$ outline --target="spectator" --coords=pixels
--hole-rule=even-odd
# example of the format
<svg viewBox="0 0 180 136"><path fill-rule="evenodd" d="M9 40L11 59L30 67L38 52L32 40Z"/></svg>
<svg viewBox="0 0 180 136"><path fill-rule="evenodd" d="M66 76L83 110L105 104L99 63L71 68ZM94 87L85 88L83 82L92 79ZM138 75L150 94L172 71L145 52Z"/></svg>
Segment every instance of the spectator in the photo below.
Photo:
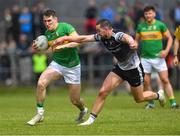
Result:
<svg viewBox="0 0 180 136"><path fill-rule="evenodd" d="M126 25L125 22L125 18L120 15L121 14L116 14L114 20L113 24L113 28L116 30L120 30L124 32L127 31Z"/></svg>
<svg viewBox="0 0 180 136"><path fill-rule="evenodd" d="M155 18L158 20L163 20L163 13L158 4L157 2L155 5L156 10L156 14Z"/></svg>
<svg viewBox="0 0 180 136"><path fill-rule="evenodd" d="M9 8L7 8L6 10L5 8L4 14L4 18L5 32L5 38L6 42L7 42L12 34L12 30L11 32L12 28L12 19L11 12Z"/></svg>
<svg viewBox="0 0 180 136"><path fill-rule="evenodd" d="M33 64L33 71L35 75L35 81L37 82L41 74L47 67L47 58L46 54L43 54L39 52L34 54L33 54L32 58Z"/></svg>
<svg viewBox="0 0 180 136"><path fill-rule="evenodd" d="M19 22L20 10L18 6L16 5L14 5L12 9L12 31L13 39L15 40L16 44L18 43L20 31L20 26Z"/></svg>
<svg viewBox="0 0 180 136"><path fill-rule="evenodd" d="M32 26L33 39L34 39L39 35L44 34L45 30L45 27L43 23L43 19L42 14L45 7L43 2L42 4L41 2L39 3L38 4L33 6L32 9L32 24L33 28Z"/></svg>
<svg viewBox="0 0 180 136"><path fill-rule="evenodd" d="M140 23L144 21L144 17L143 8L144 6L142 2L138 0L136 0L134 4L134 8L133 6L134 12L133 10L134 16L133 14L134 18L133 19L135 23L135 29L137 27L138 23Z"/></svg>
<svg viewBox="0 0 180 136"><path fill-rule="evenodd" d="M170 11L170 17L173 22L174 26L174 29L180 25L180 3L178 0L176 3L176 7L172 7L174 8Z"/></svg>
<svg viewBox="0 0 180 136"><path fill-rule="evenodd" d="M32 41L32 14L30 12L28 7L24 7L21 14L20 15L19 19L20 27L20 32L27 35L28 39L28 41Z"/></svg>
<svg viewBox="0 0 180 136"><path fill-rule="evenodd" d="M17 53L19 61L19 65L20 79L21 83L27 85L30 83L31 83L32 75L32 65L31 58L30 43L28 42L27 35L23 34L21 34L20 37L19 42L17 48Z"/></svg>
<svg viewBox="0 0 180 136"><path fill-rule="evenodd" d="M119 0L119 4L117 8L117 11L120 16L123 17L126 15L128 10L127 11L127 6L125 2L125 0Z"/></svg>
<svg viewBox="0 0 180 136"><path fill-rule="evenodd" d="M11 84L16 85L17 83L17 66L16 51L16 46L17 48L15 40L13 39L12 35L11 35L8 40L7 43L8 47L7 45L7 55L9 56L10 64L10 76L9 80L7 80L6 84L11 85Z"/></svg>
<svg viewBox="0 0 180 136"><path fill-rule="evenodd" d="M97 19L98 9L97 9L95 0L89 0L89 7L86 9L85 14L86 21L85 22L85 30L86 34L91 34L95 32L95 28Z"/></svg>
<svg viewBox="0 0 180 136"><path fill-rule="evenodd" d="M102 8L100 12L100 18L102 19L106 19L112 22L113 22L114 18L114 11L113 10L108 3L103 3Z"/></svg>
<svg viewBox="0 0 180 136"><path fill-rule="evenodd" d="M9 56L7 54L7 45L5 41L4 41L0 43L0 79L1 81L5 81L6 84L6 80L7 82L9 78L10 80L10 63Z"/></svg>

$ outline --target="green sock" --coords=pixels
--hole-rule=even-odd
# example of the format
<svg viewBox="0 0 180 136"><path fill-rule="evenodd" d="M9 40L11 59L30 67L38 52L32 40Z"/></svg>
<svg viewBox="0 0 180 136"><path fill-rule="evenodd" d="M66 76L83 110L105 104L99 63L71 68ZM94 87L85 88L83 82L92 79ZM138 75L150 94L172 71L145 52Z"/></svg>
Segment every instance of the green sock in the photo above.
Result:
<svg viewBox="0 0 180 136"><path fill-rule="evenodd" d="M37 113L41 115L45 114L44 113L43 103L37 103Z"/></svg>
<svg viewBox="0 0 180 136"><path fill-rule="evenodd" d="M169 101L171 106L174 105L176 105L176 102L175 98L170 98Z"/></svg>
<svg viewBox="0 0 180 136"><path fill-rule="evenodd" d="M154 101L153 100L149 100L148 103L149 104L154 105Z"/></svg>
<svg viewBox="0 0 180 136"><path fill-rule="evenodd" d="M37 107L42 108L43 108L43 103L37 103Z"/></svg>

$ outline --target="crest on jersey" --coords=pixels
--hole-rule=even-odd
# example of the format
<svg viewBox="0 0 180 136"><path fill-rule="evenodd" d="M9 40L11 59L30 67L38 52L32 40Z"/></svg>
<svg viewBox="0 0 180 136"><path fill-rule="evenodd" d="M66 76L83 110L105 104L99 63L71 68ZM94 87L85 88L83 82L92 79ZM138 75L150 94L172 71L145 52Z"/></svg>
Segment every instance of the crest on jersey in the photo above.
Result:
<svg viewBox="0 0 180 136"><path fill-rule="evenodd" d="M154 24L153 29L154 30L156 30L156 26Z"/></svg>

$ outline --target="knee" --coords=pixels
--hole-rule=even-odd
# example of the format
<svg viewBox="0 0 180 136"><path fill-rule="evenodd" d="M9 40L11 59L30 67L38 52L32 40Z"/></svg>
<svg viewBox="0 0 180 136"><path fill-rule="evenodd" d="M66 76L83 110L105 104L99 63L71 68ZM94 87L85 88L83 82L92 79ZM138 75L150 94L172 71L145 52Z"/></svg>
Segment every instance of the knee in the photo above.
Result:
<svg viewBox="0 0 180 136"><path fill-rule="evenodd" d="M168 78L165 78L161 79L161 80L163 84L169 84L169 79Z"/></svg>
<svg viewBox="0 0 180 136"><path fill-rule="evenodd" d="M80 101L79 99L71 99L71 103L74 105L79 105Z"/></svg>
<svg viewBox="0 0 180 136"><path fill-rule="evenodd" d="M109 94L107 89L103 88L101 88L99 93L98 96L104 99L104 97L105 99L108 94Z"/></svg>
<svg viewBox="0 0 180 136"><path fill-rule="evenodd" d="M41 80L39 82L38 80L37 88L38 90L42 90L46 89L47 85L46 85L45 81Z"/></svg>

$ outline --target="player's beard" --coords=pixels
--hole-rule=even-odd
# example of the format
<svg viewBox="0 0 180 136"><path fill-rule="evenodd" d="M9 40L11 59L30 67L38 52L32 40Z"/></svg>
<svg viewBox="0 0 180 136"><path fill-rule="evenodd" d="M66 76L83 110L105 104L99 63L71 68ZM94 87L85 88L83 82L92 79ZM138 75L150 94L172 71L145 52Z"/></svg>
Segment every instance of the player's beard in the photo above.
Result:
<svg viewBox="0 0 180 136"><path fill-rule="evenodd" d="M154 19L155 18L148 18L147 21L148 24L152 24Z"/></svg>

